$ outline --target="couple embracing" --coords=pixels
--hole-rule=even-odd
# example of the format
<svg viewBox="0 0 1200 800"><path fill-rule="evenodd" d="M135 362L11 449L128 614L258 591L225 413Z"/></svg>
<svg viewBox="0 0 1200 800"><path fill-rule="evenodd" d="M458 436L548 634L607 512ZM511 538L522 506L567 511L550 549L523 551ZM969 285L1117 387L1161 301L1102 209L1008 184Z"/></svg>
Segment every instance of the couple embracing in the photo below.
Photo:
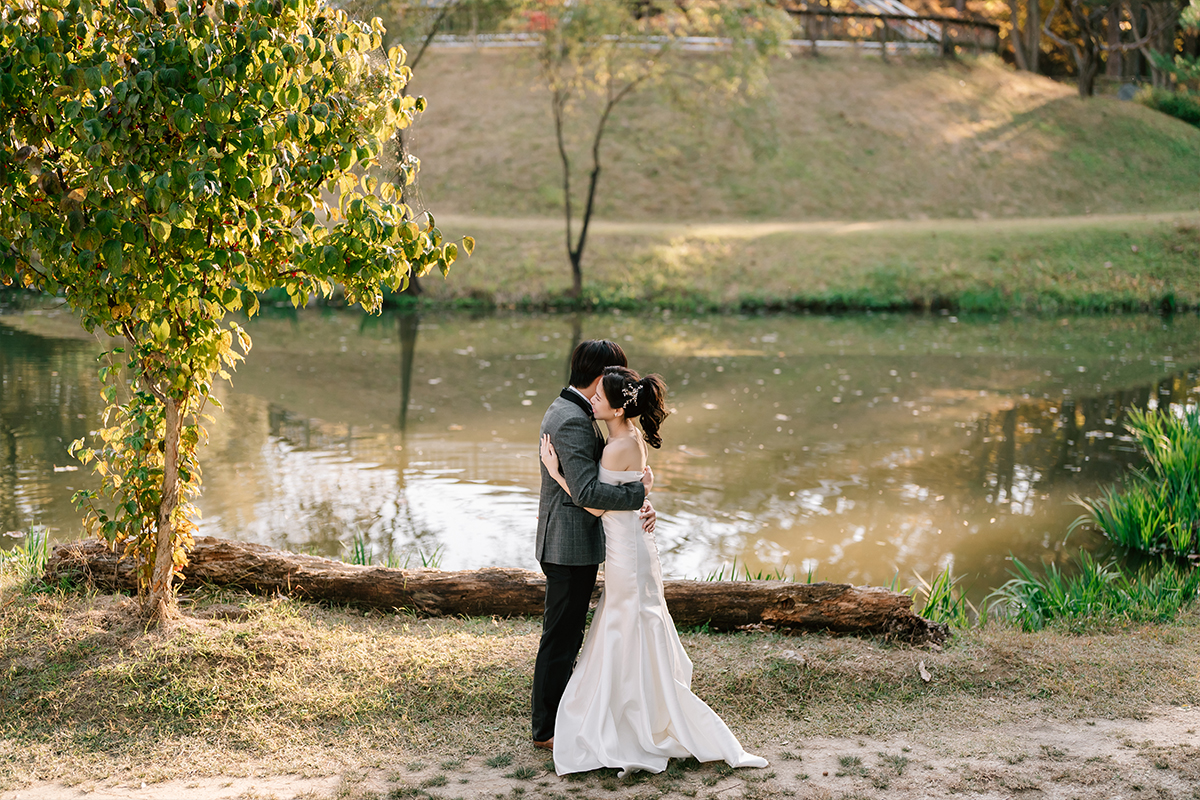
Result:
<svg viewBox="0 0 1200 800"><path fill-rule="evenodd" d="M766 767L766 760L746 753L724 722L690 690L692 668L667 609L654 530L657 517L647 497L654 483L645 446L661 447L659 428L667 415L665 385L658 375L641 376L629 369L622 349L610 340L580 342L572 354L569 385L550 405L541 425L541 489L535 553L547 578L544 625L535 666L532 701L533 744L553 751L556 772L560 775L605 767L661 773L670 758L694 757L700 761L722 760L734 767ZM584 626L600 562L605 562L605 586L584 641ZM607 429L607 444L599 426L602 421Z"/></svg>

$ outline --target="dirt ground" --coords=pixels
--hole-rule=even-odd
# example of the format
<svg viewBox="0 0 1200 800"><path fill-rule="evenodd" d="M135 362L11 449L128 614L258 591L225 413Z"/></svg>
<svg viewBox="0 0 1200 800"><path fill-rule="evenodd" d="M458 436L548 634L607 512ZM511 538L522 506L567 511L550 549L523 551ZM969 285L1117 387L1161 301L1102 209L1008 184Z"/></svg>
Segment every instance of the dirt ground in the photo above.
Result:
<svg viewBox="0 0 1200 800"><path fill-rule="evenodd" d="M0 793L0 800L69 800L79 798L257 800L296 798L652 798L656 797L753 798L792 797L817 800L961 798L1200 798L1200 707L1159 708L1142 720L1066 720L1036 719L986 728L956 728L940 722L937 734L912 733L880 739L746 740L747 747L771 761L767 769L731 771L720 765L674 764L666 774L618 779L608 770L568 779L555 776L543 754L524 743L512 742L516 755L486 754L446 759L437 753L380 753L379 763L405 764L399 768L358 769L333 757L324 775L258 775L227 779L174 780L150 785L130 782L120 774L72 786L44 782Z"/></svg>

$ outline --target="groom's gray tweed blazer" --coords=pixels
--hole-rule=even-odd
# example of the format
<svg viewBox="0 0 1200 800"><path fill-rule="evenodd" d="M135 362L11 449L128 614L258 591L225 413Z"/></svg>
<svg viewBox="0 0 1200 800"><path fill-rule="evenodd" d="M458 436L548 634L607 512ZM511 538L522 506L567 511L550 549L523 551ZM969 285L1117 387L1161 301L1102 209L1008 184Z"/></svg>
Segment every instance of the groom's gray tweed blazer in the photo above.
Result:
<svg viewBox="0 0 1200 800"><path fill-rule="evenodd" d="M628 510L641 508L645 498L644 485L639 481L619 486L601 483L598 478L599 460L605 443L592 417L590 404L577 393L567 388L555 399L546 412L541 427L541 434L549 434L560 461L560 468L572 493L568 495L541 464L541 488L536 541L536 556L539 562L573 566L599 564L605 559L604 535L600 519L584 509Z"/></svg>

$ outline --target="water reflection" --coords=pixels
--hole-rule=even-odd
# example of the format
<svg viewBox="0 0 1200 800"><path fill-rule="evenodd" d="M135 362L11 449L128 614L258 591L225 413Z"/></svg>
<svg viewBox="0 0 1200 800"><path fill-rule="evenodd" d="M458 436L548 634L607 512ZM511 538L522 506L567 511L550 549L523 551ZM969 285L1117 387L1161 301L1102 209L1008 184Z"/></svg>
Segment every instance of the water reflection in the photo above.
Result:
<svg viewBox="0 0 1200 800"><path fill-rule="evenodd" d="M378 560L419 563L419 554L440 551L444 568L508 565L531 567L538 472L536 433L542 412L561 386L570 349L582 337L613 337L625 347L635 368L665 375L675 412L663 428L667 446L654 454L663 567L674 576L703 576L734 560L749 567L878 585L951 564L983 589L1004 581L1007 556L1065 559L1062 535L1079 510L1068 499L1117 478L1138 456L1122 425L1129 407L1196 403L1200 321L1193 317L997 321L905 316L631 318L619 315L515 317L426 316L307 312L257 320L249 327L256 345L231 386L218 389L223 406L206 447L202 531L329 555L343 554L361 536ZM25 313L1 319L0 392L0 529L17 531L48 524L64 539L78 532L69 489L91 481L86 472L63 473L66 443L97 425L96 343L81 341L69 316ZM1096 547L1096 540L1077 534L1070 546Z"/></svg>

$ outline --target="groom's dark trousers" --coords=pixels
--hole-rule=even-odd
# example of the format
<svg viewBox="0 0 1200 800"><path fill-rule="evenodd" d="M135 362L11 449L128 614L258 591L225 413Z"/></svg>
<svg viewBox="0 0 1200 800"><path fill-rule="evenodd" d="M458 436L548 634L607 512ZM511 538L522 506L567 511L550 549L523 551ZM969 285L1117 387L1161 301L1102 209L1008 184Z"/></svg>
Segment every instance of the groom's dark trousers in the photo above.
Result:
<svg viewBox="0 0 1200 800"><path fill-rule="evenodd" d="M545 617L542 637L540 641L533 680L532 703L532 731L534 741L546 741L554 735L556 712L583 641L587 613L598 570L598 565L566 566L541 561L541 568L546 577Z"/></svg>

